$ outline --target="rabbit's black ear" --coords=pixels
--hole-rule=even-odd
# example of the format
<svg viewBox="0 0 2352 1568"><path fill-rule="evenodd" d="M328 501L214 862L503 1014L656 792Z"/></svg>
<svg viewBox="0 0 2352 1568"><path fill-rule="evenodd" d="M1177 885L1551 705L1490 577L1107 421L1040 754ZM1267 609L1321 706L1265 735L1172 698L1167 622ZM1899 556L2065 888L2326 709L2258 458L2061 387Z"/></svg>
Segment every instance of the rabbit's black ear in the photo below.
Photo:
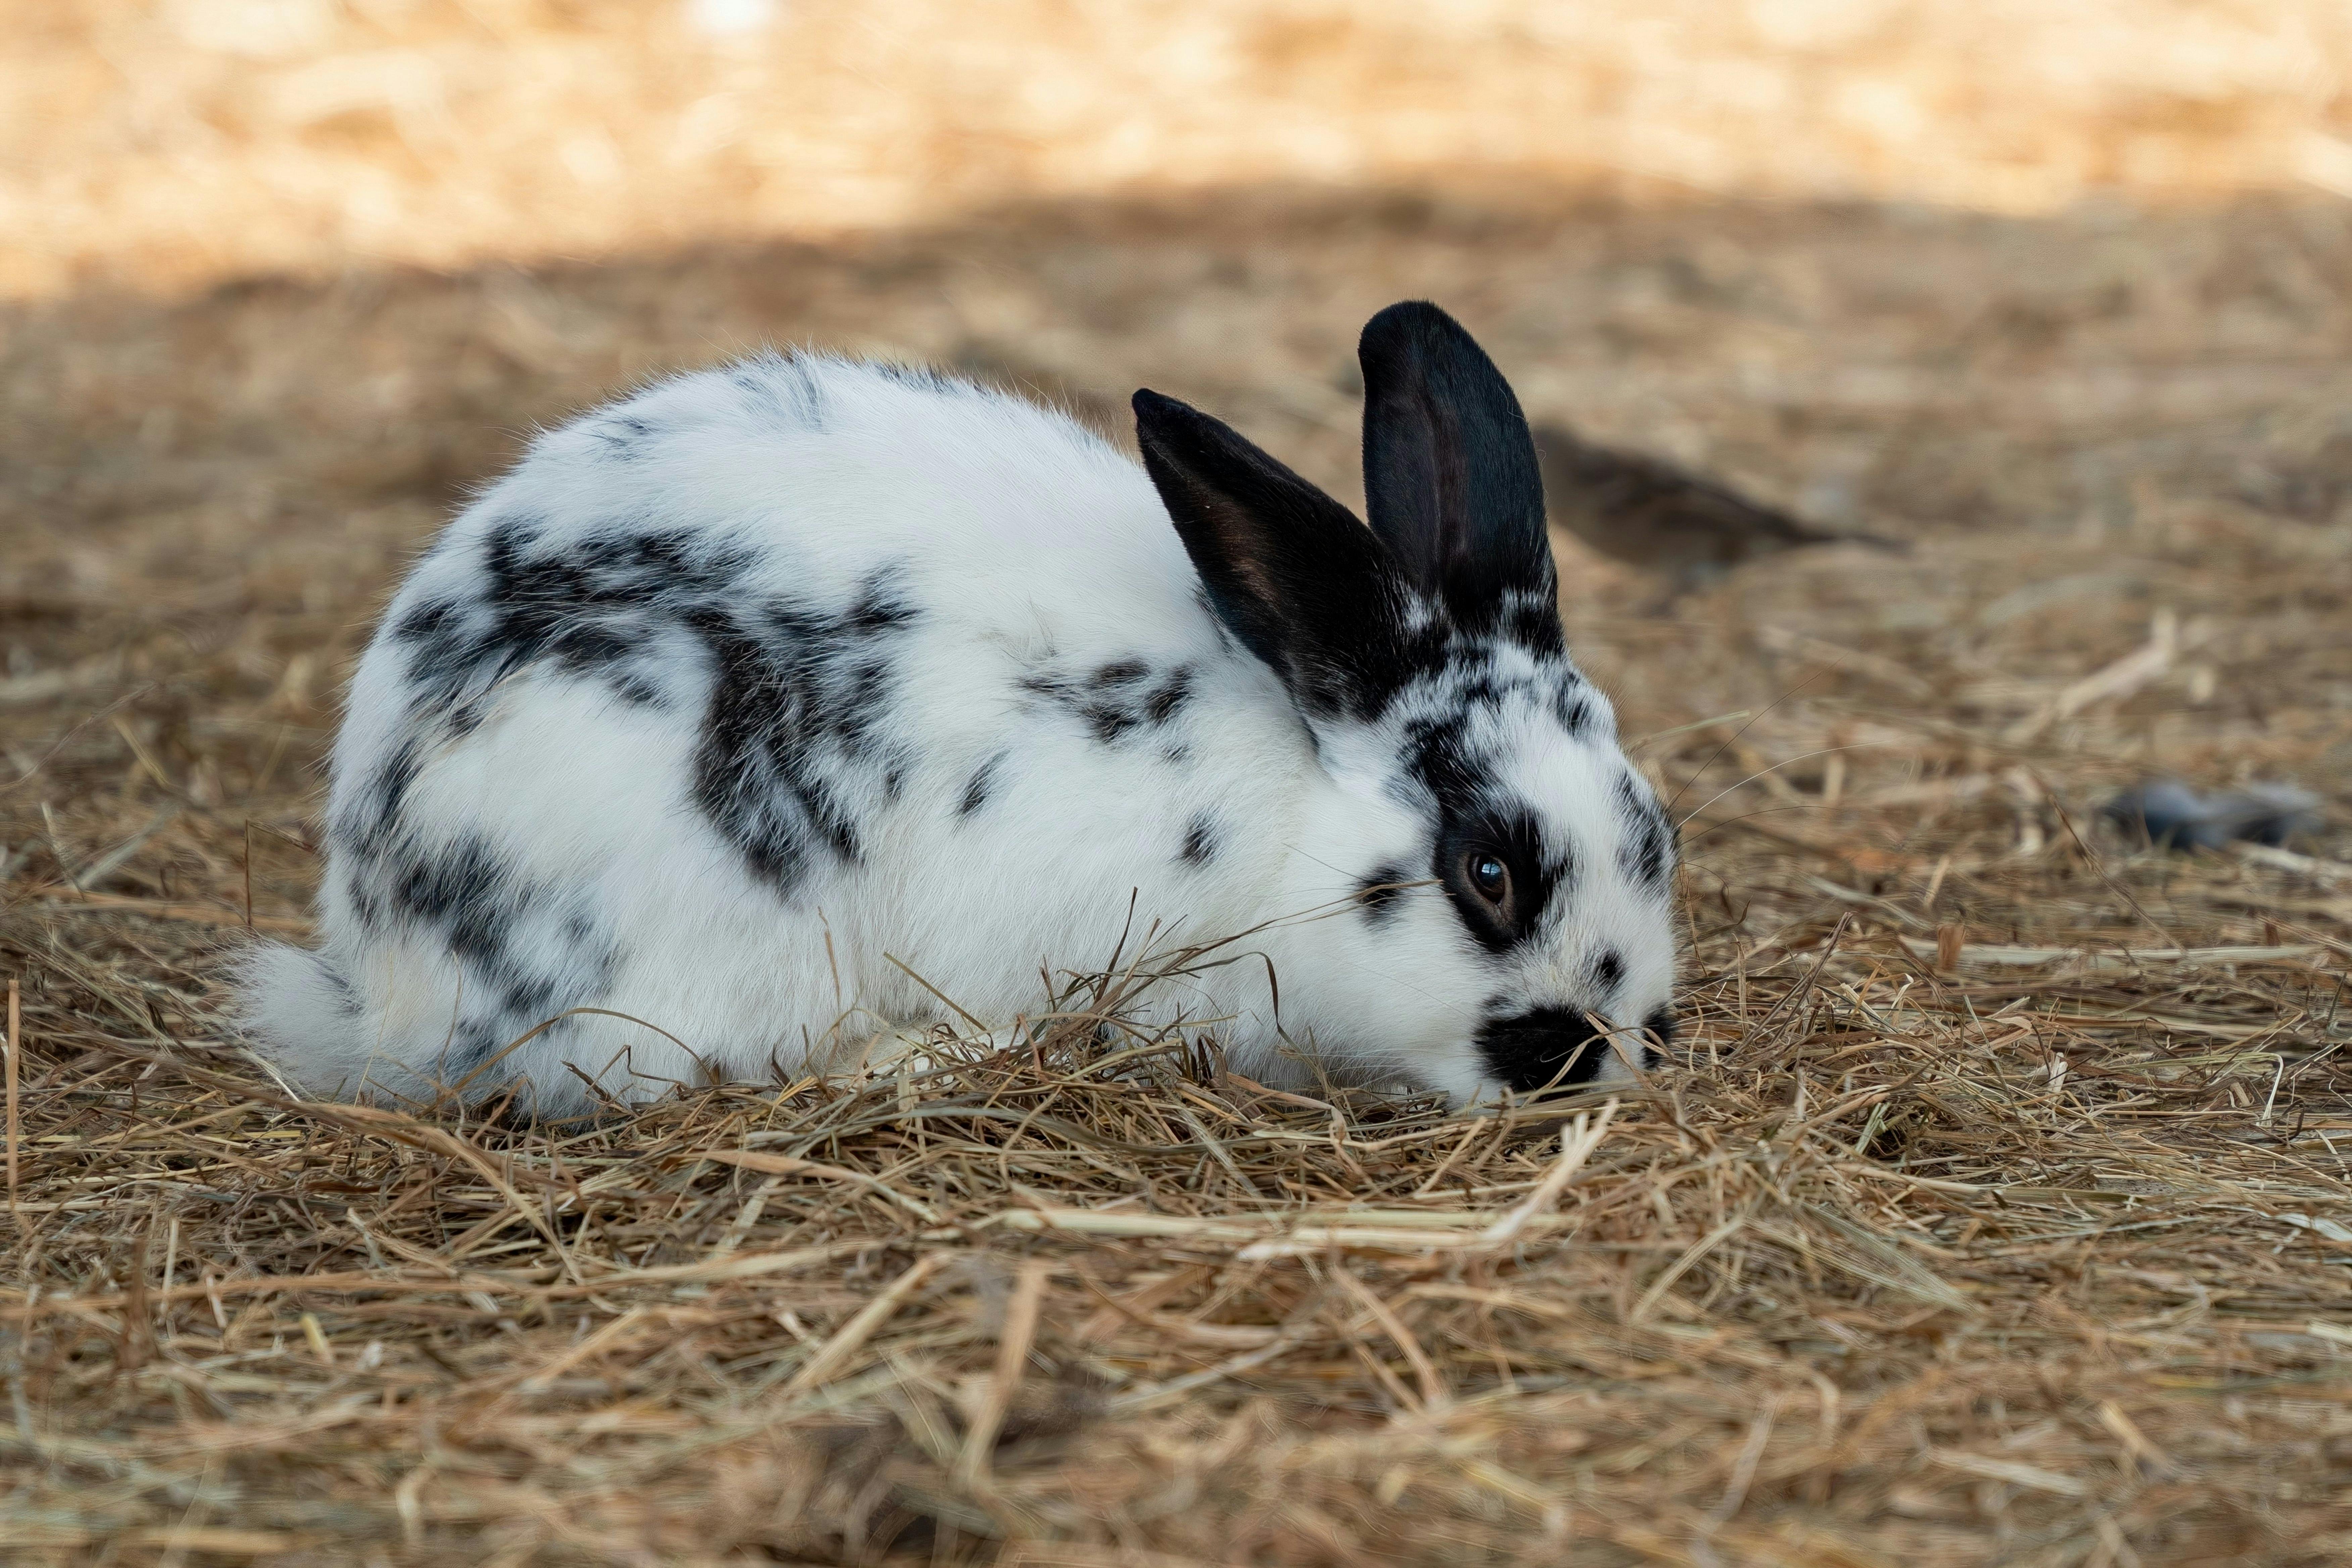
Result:
<svg viewBox="0 0 2352 1568"><path fill-rule="evenodd" d="M1210 607L1225 627L1280 677L1303 711L1314 716L1372 712L1399 680L1404 598L1397 573L1380 542L1348 509L1221 422L1179 401L1142 389L1132 398L1143 460L1203 584Z"/></svg>
<svg viewBox="0 0 2352 1568"><path fill-rule="evenodd" d="M1547 534L1540 469L1528 426L1514 394L1492 362L1457 321L1431 303L1407 300L1379 312L1365 326L1359 349L1366 392L1362 458L1370 528L1416 587L1444 603L1457 625L1505 633L1544 648L1562 646L1556 608L1557 577Z"/></svg>

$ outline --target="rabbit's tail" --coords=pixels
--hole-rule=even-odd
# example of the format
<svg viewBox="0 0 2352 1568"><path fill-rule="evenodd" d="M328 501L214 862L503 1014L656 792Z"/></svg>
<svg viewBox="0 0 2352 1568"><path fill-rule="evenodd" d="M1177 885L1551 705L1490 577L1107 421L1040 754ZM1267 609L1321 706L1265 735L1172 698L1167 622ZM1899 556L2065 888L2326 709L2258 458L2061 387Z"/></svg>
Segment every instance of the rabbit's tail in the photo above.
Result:
<svg viewBox="0 0 2352 1568"><path fill-rule="evenodd" d="M239 966L239 1022L263 1055L306 1091L332 1090L353 1052L359 1029L358 1009L352 990L325 953L267 941L256 945Z"/></svg>

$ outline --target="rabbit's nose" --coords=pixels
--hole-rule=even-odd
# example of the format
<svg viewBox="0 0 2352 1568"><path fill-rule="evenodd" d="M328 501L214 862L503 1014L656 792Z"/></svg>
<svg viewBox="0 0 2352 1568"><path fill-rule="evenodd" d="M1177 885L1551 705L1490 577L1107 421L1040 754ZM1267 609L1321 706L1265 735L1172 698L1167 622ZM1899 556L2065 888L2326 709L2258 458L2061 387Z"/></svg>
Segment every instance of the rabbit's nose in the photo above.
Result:
<svg viewBox="0 0 2352 1568"><path fill-rule="evenodd" d="M1476 1046L1491 1076L1522 1093L1590 1082L1600 1073L1613 1050L1606 1035L1594 1027L1584 1009L1563 1006L1545 1006L1517 1015L1488 1020L1477 1032Z"/></svg>

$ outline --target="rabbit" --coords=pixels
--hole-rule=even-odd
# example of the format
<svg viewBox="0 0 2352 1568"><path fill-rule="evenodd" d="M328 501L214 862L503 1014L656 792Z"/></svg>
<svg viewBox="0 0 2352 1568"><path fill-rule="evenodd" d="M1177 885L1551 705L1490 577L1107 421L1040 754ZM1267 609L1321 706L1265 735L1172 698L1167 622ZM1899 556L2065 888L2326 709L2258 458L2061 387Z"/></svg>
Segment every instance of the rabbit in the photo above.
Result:
<svg viewBox="0 0 2352 1568"><path fill-rule="evenodd" d="M1431 303L1387 308L1361 333L1368 524L1218 419L1146 389L1132 398L1142 465L1061 413L935 373L808 352L760 356L662 382L544 435L439 536L397 590L356 670L331 763L317 950L269 944L247 963L244 1018L255 1047L305 1093L397 1100L508 1095L545 1117L642 1104L682 1085L892 1067L936 1024L965 1018L1004 1032L1039 1007L1039 973L1097 970L1151 924L1242 956L1152 983L1138 1018L1214 1035L1232 1069L1296 1089L1327 1077L1441 1091L1458 1106L1633 1075L1671 1036L1677 962L1675 828L1618 743L1612 708L1568 657L1532 438L1513 392L1467 331Z"/></svg>

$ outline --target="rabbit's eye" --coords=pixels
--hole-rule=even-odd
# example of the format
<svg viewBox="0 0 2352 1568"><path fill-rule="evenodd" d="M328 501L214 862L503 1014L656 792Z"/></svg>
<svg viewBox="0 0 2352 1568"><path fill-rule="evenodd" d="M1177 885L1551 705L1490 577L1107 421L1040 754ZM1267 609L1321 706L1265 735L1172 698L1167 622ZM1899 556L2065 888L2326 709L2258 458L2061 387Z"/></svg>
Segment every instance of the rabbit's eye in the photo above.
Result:
<svg viewBox="0 0 2352 1568"><path fill-rule="evenodd" d="M1510 878L1507 867L1498 857L1487 852L1473 851L1465 858L1465 871L1470 883L1481 897L1491 903L1500 906L1507 900L1510 890Z"/></svg>

